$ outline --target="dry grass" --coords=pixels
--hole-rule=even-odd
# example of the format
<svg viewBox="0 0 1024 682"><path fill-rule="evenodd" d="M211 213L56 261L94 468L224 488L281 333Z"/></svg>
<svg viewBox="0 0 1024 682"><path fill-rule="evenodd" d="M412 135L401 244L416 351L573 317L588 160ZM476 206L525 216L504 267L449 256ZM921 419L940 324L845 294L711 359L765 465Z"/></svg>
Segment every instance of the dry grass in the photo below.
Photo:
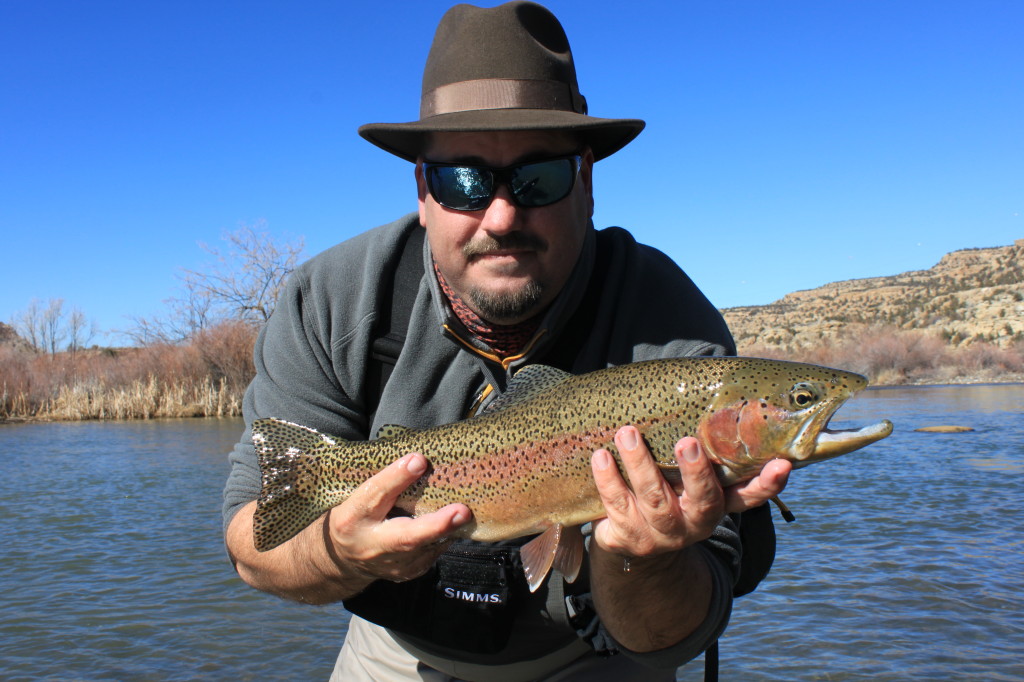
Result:
<svg viewBox="0 0 1024 682"><path fill-rule="evenodd" d="M787 347L752 345L739 349L742 355L794 360L851 370L867 376L873 385L1015 382L1024 381L1024 344L1020 343L1005 349L984 341L978 341L962 346L953 345L936 334L898 329L893 326L852 326L841 342L810 347Z"/></svg>
<svg viewBox="0 0 1024 682"><path fill-rule="evenodd" d="M93 419L143 419L165 417L240 416L243 391L254 373L251 356L256 331L246 323L228 322L202 332L186 345L156 345L138 348L43 355L0 346L0 420L23 419L74 420Z"/></svg>
<svg viewBox="0 0 1024 682"><path fill-rule="evenodd" d="M251 351L257 330L245 323L231 322L203 331L187 345L155 345L139 348L44 355L0 345L0 420L35 419L62 420L240 416L243 392L254 373ZM868 376L874 385L1024 381L1024 343L1003 350L983 341L960 347L953 346L938 336L886 327L852 327L841 343L795 348L755 345L739 349L742 355L796 360L852 370Z"/></svg>

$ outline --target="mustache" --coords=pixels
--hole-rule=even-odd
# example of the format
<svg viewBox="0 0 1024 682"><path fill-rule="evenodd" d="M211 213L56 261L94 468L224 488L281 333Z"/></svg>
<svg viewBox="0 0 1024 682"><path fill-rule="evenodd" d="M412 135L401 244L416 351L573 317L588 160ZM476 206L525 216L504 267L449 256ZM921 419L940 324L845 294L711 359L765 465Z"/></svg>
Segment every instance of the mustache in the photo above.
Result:
<svg viewBox="0 0 1024 682"><path fill-rule="evenodd" d="M495 236L490 235L476 239L466 244L462 249L463 255L468 259L506 250L530 250L538 252L545 252L548 247L547 243L539 237L521 232L512 232L505 235Z"/></svg>

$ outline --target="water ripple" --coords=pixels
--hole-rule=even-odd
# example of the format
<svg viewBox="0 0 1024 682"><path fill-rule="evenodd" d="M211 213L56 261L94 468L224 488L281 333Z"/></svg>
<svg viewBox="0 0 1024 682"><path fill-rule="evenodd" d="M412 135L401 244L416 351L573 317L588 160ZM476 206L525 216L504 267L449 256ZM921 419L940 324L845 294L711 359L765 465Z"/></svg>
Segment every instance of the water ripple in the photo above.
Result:
<svg viewBox="0 0 1024 682"><path fill-rule="evenodd" d="M795 524L778 523L779 554L771 574L756 593L739 600L721 647L723 680L1024 680L1024 534L1018 521L1024 482L1024 386L893 389L867 392L840 411L851 426L887 417L897 425L893 436L861 452L795 473L784 498L799 517ZM219 515L220 493L227 470L226 453L242 428L238 420L170 420L157 422L14 425L0 426L0 452L4 452L7 495L0 497L4 559L0 564L0 659L5 680L280 680L327 679L344 635L346 615L340 607L313 608L289 603L252 591L235 578L224 554ZM977 429L965 434L921 434L914 427L959 422ZM679 680L701 680L700 663L682 668Z"/></svg>

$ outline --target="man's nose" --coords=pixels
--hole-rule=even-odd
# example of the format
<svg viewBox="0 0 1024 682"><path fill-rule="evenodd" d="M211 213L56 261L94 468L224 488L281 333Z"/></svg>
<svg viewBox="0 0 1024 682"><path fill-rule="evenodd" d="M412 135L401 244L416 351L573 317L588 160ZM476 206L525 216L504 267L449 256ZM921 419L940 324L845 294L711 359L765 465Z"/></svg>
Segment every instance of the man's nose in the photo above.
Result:
<svg viewBox="0 0 1024 682"><path fill-rule="evenodd" d="M503 182L498 188L489 206L485 209L481 224L481 228L493 234L503 234L520 229L523 209L519 208L513 201L509 188Z"/></svg>

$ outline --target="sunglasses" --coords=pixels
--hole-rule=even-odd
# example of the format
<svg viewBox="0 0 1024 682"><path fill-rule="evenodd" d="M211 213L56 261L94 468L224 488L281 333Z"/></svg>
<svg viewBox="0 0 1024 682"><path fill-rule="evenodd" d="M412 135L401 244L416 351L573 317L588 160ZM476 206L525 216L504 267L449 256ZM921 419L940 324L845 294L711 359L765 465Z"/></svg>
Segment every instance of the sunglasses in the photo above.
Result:
<svg viewBox="0 0 1024 682"><path fill-rule="evenodd" d="M447 208L460 211L474 211L486 209L490 205L499 184L506 184L515 205L525 208L543 207L558 202L572 191L581 166L581 156L577 154L567 156L518 164L502 168L448 163L422 162L427 187L434 199L441 205Z"/></svg>

